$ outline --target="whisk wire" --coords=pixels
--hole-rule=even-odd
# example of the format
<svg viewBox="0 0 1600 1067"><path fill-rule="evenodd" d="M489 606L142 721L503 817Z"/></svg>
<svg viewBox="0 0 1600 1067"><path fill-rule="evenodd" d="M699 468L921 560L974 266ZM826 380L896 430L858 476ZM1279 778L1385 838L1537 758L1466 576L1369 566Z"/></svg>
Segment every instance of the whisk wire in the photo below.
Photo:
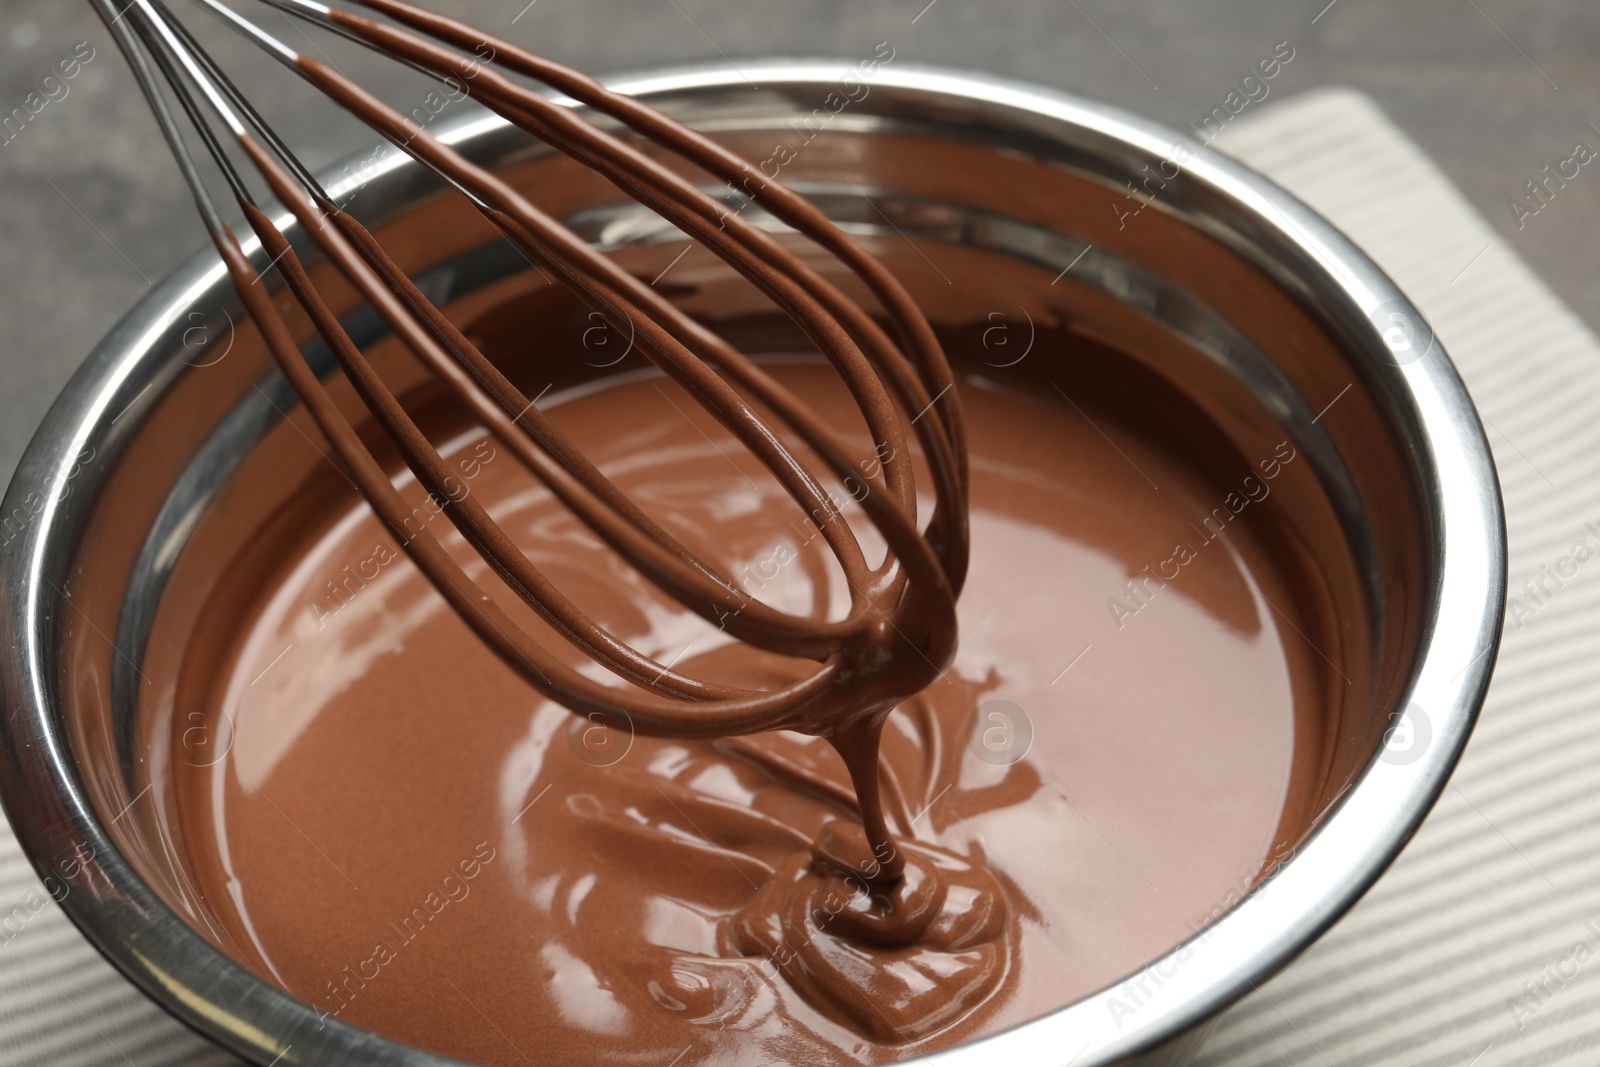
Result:
<svg viewBox="0 0 1600 1067"><path fill-rule="evenodd" d="M609 90L589 76L532 54L494 35L468 33L460 24L392 0L355 0L449 44L474 58L450 57L427 42L406 37L389 28L307 0L263 0L275 7L288 9L386 56L398 56L414 68L475 90L484 50L509 69L538 80L660 142L733 186L742 180L746 190L784 221L805 232L858 275L880 301L915 352L917 371L930 379L925 387L895 348L855 304L832 292L827 311L846 320L852 332L868 337L875 364L887 372L904 410L922 412L938 406L937 422L917 428L924 449L941 460L932 465L940 493L929 531L956 592L964 579L967 550L965 523L965 444L958 404L937 404L953 384L947 364L920 311L886 271L835 228L807 226L805 206L792 191L758 173L743 159L644 105ZM537 137L548 138L547 129L503 95L488 105ZM437 64L455 63L462 79L449 79L413 57L418 50L430 51ZM737 212L715 211L718 227L746 222ZM746 232L746 238L767 239L763 250L784 251L763 232ZM550 110L549 101L522 93L521 102ZM492 74L484 80L504 85ZM795 270L792 257L783 266ZM569 143L561 148L576 155Z"/></svg>
<svg viewBox="0 0 1600 1067"><path fill-rule="evenodd" d="M878 469L869 475L841 437L748 358L520 195L327 65L305 57L218 0L196 0L469 197L490 222L614 326L634 328L644 353L753 453L814 522L847 574L866 575L868 588L852 581L846 615L835 621L792 617L751 597L656 524L608 479L422 295L364 227L344 213L163 0L134 0L133 32L114 27L236 282L273 355L360 489L418 565L475 631L538 688L571 707L649 732L720 734L785 726L838 675L843 651L891 616L925 633L898 605L912 597L917 611L950 617L966 564L964 440L948 367L920 311L885 269L785 188L756 176L748 164L655 111L494 37L474 45L446 22L390 0L365 0L370 6L436 41L306 0L263 0L272 7L389 55L434 78L456 81L505 118L591 168L722 258L788 315L846 379L876 444ZM289 242L255 202L190 91L191 85L225 124L253 166L332 265L453 394L588 526L653 584L738 639L773 652L821 661L805 680L776 691L752 691L698 679L656 662L597 625L535 567L471 494L460 494L447 465L340 325ZM564 637L642 691L628 695L576 672L522 631L425 531L408 535L402 498L303 360L232 234L221 222L139 44L148 52L228 182L268 255L375 420L481 558ZM541 81L724 180L735 181L865 281L912 352L911 361L869 316L769 234L680 176L663 179L634 144L585 123L570 107L518 85L480 60L485 49L509 70ZM871 569L837 502L743 398L735 384L776 414L838 478L868 486L858 503L888 544L883 562ZM918 530L909 452L895 401L905 410L937 409L936 418L912 425L935 480L935 504L926 535ZM110 23L110 0L92 0Z"/></svg>
<svg viewBox="0 0 1600 1067"><path fill-rule="evenodd" d="M112 0L91 0L92 5L102 17L128 62L142 93L146 98L163 136L175 158L186 184L190 189L208 232L214 239L226 229L185 141L177 120L160 89L160 81L150 67L151 60L140 43L138 32L123 19L126 11L118 12ZM249 195L242 184L235 184L238 174L229 172L228 179L236 197ZM221 152L208 128L204 135L214 154ZM194 102L185 96L179 96L186 109ZM200 124L196 113L188 112L192 122Z"/></svg>
<svg viewBox="0 0 1600 1067"><path fill-rule="evenodd" d="M514 447L520 444L520 438L492 409L487 409L469 384L462 381L459 369L416 332L414 323L408 321L404 312L396 307L390 293L372 279L358 272L352 272L346 267L341 269L355 283L363 288L363 293L398 332L409 334L408 341L425 356L432 367L454 385L458 392L470 401L477 400L476 413ZM701 614L726 617L732 614L745 615L734 629L750 628L764 621L770 625L770 613L761 605L754 611L748 611L750 604L741 596L737 605L724 604L719 608L701 608ZM318 326L336 353L349 353L354 349L341 337L331 320L325 320ZM325 245L333 239L332 234L321 225L320 218L308 217L302 213L300 220L319 243ZM564 489L567 503L576 505L581 514L585 511L581 498L585 492L584 488L568 479L568 484L558 484L557 489ZM674 675L653 663L648 670L624 669L623 673L636 676L641 673L653 680L670 684ZM527 456L526 450L519 450L546 481L559 480L559 475L540 462L539 456ZM518 394L506 398L505 406L513 411L526 414L529 406L524 398ZM407 459L414 464L423 460L417 454L416 443L422 441L421 434L411 433L406 435L412 446L408 451ZM259 169L271 180L270 162L261 158L252 150L249 141L240 140L254 157ZM293 206L296 200L294 191L280 187L273 189L277 196ZM673 557L657 553L654 562L658 565L672 567L679 563ZM604 517L596 515L591 510L583 516L591 525L604 524ZM718 589L701 591L713 596L730 591L732 585L724 581ZM548 588L544 583L531 583L524 579L516 583L520 591L528 591L529 586ZM609 534L607 539L615 542L619 536L626 538L626 533L619 534L615 525L601 532ZM816 647L812 654L823 651L825 639L819 636L812 639ZM628 556L630 547L634 549L633 555L637 557L637 545L618 545ZM756 630L751 629L744 635L747 639L760 639ZM570 635L573 631L569 618L561 629ZM680 587L674 592L681 597L693 594ZM412 292L413 302L425 303L413 288ZM465 340L456 335L457 344L470 349ZM347 225L354 226L353 221L342 215L338 217ZM387 411L398 411L397 406L386 402ZM366 243L369 251L377 248L375 241ZM570 453L581 461L581 454L569 448ZM490 555L492 561L500 562L503 558L498 555ZM365 375L365 379L377 387L375 379ZM435 315L435 323L445 322L442 316ZM436 485L432 491L448 496ZM789 646L783 650L790 652L802 651ZM536 604L543 605L543 598L536 598ZM626 500L620 493L615 495L618 500ZM473 509L464 505L459 505L469 512ZM471 526L464 526L464 532L470 532ZM509 558L520 559L520 552ZM298 296L305 298L308 293L300 292ZM482 367L488 367L487 361L481 361ZM497 547L507 548L507 542ZM658 534L665 540L664 531ZM528 569L523 566L522 571L526 574ZM397 269L391 274L399 275Z"/></svg>

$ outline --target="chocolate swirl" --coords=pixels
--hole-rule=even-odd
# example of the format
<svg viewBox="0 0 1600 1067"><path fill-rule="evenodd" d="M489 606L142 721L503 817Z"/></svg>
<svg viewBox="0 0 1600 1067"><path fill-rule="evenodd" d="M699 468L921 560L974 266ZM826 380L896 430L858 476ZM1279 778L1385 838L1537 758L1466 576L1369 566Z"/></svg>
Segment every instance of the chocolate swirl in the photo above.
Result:
<svg viewBox="0 0 1600 1067"><path fill-rule="evenodd" d="M903 842L904 869L900 880L886 886L876 881L878 866L860 826L839 819L826 823L809 856L797 854L786 859L723 932L730 950L773 960L784 977L813 1004L883 1044L914 1041L933 1035L976 1009L1001 986L1010 964L1009 915L997 880L982 866L926 843Z"/></svg>
<svg viewBox="0 0 1600 1067"><path fill-rule="evenodd" d="M1005 769L998 782L975 788L957 774L983 686L952 681L967 699L928 702L915 697L907 718L913 728L897 737L894 765L925 811L908 815L902 802L893 804L903 871L895 881L884 882L834 752L797 734L767 734L747 739L682 743L641 738L623 760L598 768L589 763L596 749L581 722L562 726L567 742L547 744L541 774L529 787L529 800L545 789L574 790L557 814L527 832L528 892L541 881L535 856L559 849L566 869L585 872L550 891L552 920L567 900L571 940L602 987L643 986L660 1011L720 1032L761 1026L772 1017L772 1001L797 993L817 1012L882 1046L913 1046L974 1015L1005 985L1016 956L1019 918L1010 893L972 844L966 856L927 831L950 812L1031 795L1042 785L1026 763ZM653 871L655 909L667 898L690 910L697 935L663 935L659 915L614 910L634 892L609 879L635 880L640 870ZM596 915L573 899L611 902ZM674 941L698 951L667 948Z"/></svg>

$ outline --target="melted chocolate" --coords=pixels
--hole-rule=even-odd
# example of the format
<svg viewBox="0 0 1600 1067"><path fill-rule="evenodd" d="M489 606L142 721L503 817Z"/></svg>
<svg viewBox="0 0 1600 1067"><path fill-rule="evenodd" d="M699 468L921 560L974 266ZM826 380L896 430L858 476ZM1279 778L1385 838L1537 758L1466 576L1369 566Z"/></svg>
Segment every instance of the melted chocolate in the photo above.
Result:
<svg viewBox="0 0 1600 1067"><path fill-rule="evenodd" d="M875 295L908 349L904 353L872 317L782 243L635 146L461 52L401 29L335 11L327 17L345 32L392 56L466 83L468 92L524 129L598 172L708 248L773 301L844 380L872 442L864 455L749 359L492 175L407 120L330 66L301 56L294 65L325 93L467 194L506 236L614 327L637 339L646 356L737 438L811 518L846 579L849 607L840 619L782 613L751 597L634 504L414 287L367 231L307 179L305 189L256 138L239 134L242 150L335 267L421 360L513 454L629 564L684 606L758 650L821 662L821 666L775 689L735 687L688 675L639 653L580 608L524 554L459 482L427 436L342 329L291 247L267 215L240 194L249 223L360 397L425 488L513 593L554 625L555 634L639 690L608 690L539 644L450 558L429 531L407 534L404 504L302 361L230 234L213 234L247 309L344 468L409 556L485 643L537 690L601 724L655 736L714 737L790 728L826 738L849 770L872 862L860 876L886 886L901 877L904 859L892 840L880 796L879 747L884 721L895 706L943 674L957 648L955 602L968 568L964 433L950 369L928 323L900 285L815 208L708 138L584 76L449 19L385 0L369 5L442 40L564 90L752 196L844 264ZM774 416L798 436L817 465L839 478L884 546L878 562L870 565L839 501L768 425ZM927 528L920 532L908 440L898 405L910 418L936 497Z"/></svg>
<svg viewBox="0 0 1600 1067"><path fill-rule="evenodd" d="M1187 502L1099 472L1075 483L1062 469L1105 449L1059 411L956 383L929 324L894 279L815 209L710 140L572 70L394 0L366 4L435 39L334 11L335 24L389 54L460 79L471 95L660 213L770 298L822 362L758 364L521 197L324 64L298 59L306 78L482 204L485 215L552 277L637 345L660 372L538 406L418 291L363 228L244 135L241 147L337 270L490 437L441 450L349 339L269 216L245 202L249 224L415 480L397 485L308 369L238 246L218 237L226 264L268 345L366 503L312 540L265 603L243 605L239 655L198 684L220 697L235 741L226 758L179 783L183 814L194 872L235 955L332 1014L464 1058L626 1063L642 1055L800 1062L874 1061L941 1044L1047 1009L1173 944L1178 926L1258 868L1284 794L1293 674L1239 544L1194 563L1186 596L1169 598L1179 643L1154 619L1099 661L1130 668L1157 648L1176 659L1186 685L1139 692L1163 730L1194 733L1185 699L1195 679L1228 680L1232 716L1255 733L1199 731L1216 767L1205 860L1169 871L1172 812L1159 816L1161 848L1135 861L1067 797L1060 718L1096 715L1055 689L1077 661L1042 682L1081 595L1127 561L1080 544L1087 523L1160 560ZM455 49L556 87L744 192L842 263L881 306L887 330L788 247L644 151ZM1170 888L1091 936L1072 911L1135 875L1155 891L1148 865ZM969 570L969 490L991 539L971 637L957 655L957 599ZM982 397L984 444L969 467L962 399ZM1120 861L1093 861L1065 827L1078 815ZM1143 789L1190 807L1195 793L1152 780ZM1088 483L1115 507L1093 518L1081 494ZM932 488L931 517L919 530L917 485ZM1184 484L1182 468L1149 453L1172 487ZM1038 590L1055 586L1054 616L1037 607ZM1140 807L1119 792L1113 813Z"/></svg>
<svg viewBox="0 0 1600 1067"><path fill-rule="evenodd" d="M1186 937L1255 874L1271 851L1295 741L1293 706L1320 683L1319 660L1265 603L1295 611L1296 598L1245 524L1230 528L1120 629L1105 605L1207 516L1219 483L1090 406L1094 425L1064 403L970 381L961 386L972 433L973 580L962 601L963 644L951 670L889 718L883 745L887 810L907 866L894 886L875 885L847 769L830 745L798 731L699 741L629 735L536 696L465 627L337 475L305 487L320 511L344 517L252 549L279 561L270 587L237 586L210 616L234 622L226 655L207 643L178 700L219 705L232 723L227 757L203 769L174 761L190 864L236 958L329 1014L420 1046L487 1063L751 1062L880 1063L1022 1021L1118 979ZM746 479L755 465L664 379L633 377L545 398L550 419L646 508L671 517L674 533L769 605L825 618L843 613L849 596L815 529L777 487ZM490 440L466 431L443 450L465 484L515 540L593 616L646 653L728 685L777 687L794 678L793 660L755 654L652 588ZM764 364L819 413L843 416L851 401L824 365ZM494 582L411 481L400 489L474 578ZM541 637L548 626L526 608L517 620ZM525 304L501 321L524 325L534 312Z"/></svg>

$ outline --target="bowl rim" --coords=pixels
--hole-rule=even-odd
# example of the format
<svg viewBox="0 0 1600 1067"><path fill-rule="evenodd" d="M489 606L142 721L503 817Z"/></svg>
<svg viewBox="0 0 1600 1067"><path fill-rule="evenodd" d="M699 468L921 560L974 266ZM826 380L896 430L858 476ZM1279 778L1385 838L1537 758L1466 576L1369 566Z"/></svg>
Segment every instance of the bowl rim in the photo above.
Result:
<svg viewBox="0 0 1600 1067"><path fill-rule="evenodd" d="M1441 348L1437 356L1383 369L1414 410L1420 433L1417 461L1437 489L1421 506L1433 509L1437 579L1425 602L1418 658L1396 705L1423 711L1433 739L1414 760L1385 760L1382 746L1277 872L1201 932L1138 972L1049 1014L918 1060L943 1067L999 1061L1101 1067L1193 1028L1276 972L1349 909L1391 863L1443 791L1482 705L1498 648L1506 592L1504 508L1486 438L1464 386ZM101 953L164 1009L201 1034L257 1062L392 1063L431 1067L460 1062L399 1043L322 1014L226 958L160 902L115 849L87 798L52 700L53 618L61 604L50 576L62 573L69 552L52 533L67 526L60 499L50 494L34 518L0 553L0 678L9 712L0 722L0 800L27 855L42 878L90 850L82 869L94 892L65 893L60 906ZM111 424L156 381L155 346L194 299L226 281L219 259L209 249L188 260L139 301L94 349L46 414L13 474L1 514L9 514L32 489L64 474L67 462L92 440L115 448ZM1268 179L1207 147L1183 163L1185 176L1227 199L1251 224L1288 248L1364 315L1392 305L1423 318L1397 286L1331 224ZM872 84L935 97L946 96L1071 127L1083 127L1153 158L1167 157L1182 134L1095 100L985 74L900 63L878 68ZM759 85L834 85L849 59L777 59L670 67L605 79L614 90L647 97ZM506 124L495 116L473 114L443 125L436 135L448 143L464 143ZM1384 351L1378 328L1368 322L1372 352ZM402 159L361 181L413 163Z"/></svg>

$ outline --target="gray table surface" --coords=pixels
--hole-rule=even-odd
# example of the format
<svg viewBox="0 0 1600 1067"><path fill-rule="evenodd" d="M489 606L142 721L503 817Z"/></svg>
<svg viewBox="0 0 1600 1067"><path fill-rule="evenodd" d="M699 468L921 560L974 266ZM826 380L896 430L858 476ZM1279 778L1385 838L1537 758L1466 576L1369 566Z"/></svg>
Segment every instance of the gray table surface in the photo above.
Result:
<svg viewBox="0 0 1600 1067"><path fill-rule="evenodd" d="M1591 243L1600 211L1600 173L1587 168L1519 231L1508 202L1547 165L1565 159L1580 137L1600 148L1600 79L1600 7L1591 0L1136 0L729 0L465 0L432 0L433 4L564 61L597 71L771 54L865 56L877 41L889 40L903 59L994 72L1100 98L1181 127L1219 104L1257 57L1287 39L1297 56L1270 85L1279 96L1333 82L1353 85L1373 96L1580 316L1600 328L1600 260ZM157 279L205 242L174 169L110 39L86 5L70 0L6 0L0 7L0 114L8 114L80 40L97 50L61 101L49 104L0 154L0 474L8 476L50 400L96 339ZM313 165L329 162L372 138L313 102L307 88L224 37L224 51L264 109ZM381 72L372 84L409 108L425 91L413 75Z"/></svg>
<svg viewBox="0 0 1600 1067"><path fill-rule="evenodd" d="M431 3L557 58L597 71L776 54L858 57L888 39L901 60L996 72L1103 99L1180 127L1217 106L1256 59L1288 40L1296 57L1270 85L1276 97L1330 84L1350 84L1371 95L1492 223L1498 232L1591 327L1600 328L1600 259L1590 244L1600 213L1600 172L1587 167L1520 229L1509 204L1542 169L1568 157L1578 139L1600 147L1600 71L1587 61L1600 52L1600 7L1591 0L1291 0L1154 0L1114 3L1109 0L860 0L671 0L648 4L606 0L446 0ZM58 99L0 149L0 476L9 474L52 398L98 337L157 279L205 243L172 164L107 34L85 5L67 0L6 0L0 7L0 117L6 114L84 40L96 53ZM372 140L266 62L223 37L221 50L272 119L315 168ZM385 96L410 108L427 89L410 76L377 70L337 51L341 67L360 66Z"/></svg>

